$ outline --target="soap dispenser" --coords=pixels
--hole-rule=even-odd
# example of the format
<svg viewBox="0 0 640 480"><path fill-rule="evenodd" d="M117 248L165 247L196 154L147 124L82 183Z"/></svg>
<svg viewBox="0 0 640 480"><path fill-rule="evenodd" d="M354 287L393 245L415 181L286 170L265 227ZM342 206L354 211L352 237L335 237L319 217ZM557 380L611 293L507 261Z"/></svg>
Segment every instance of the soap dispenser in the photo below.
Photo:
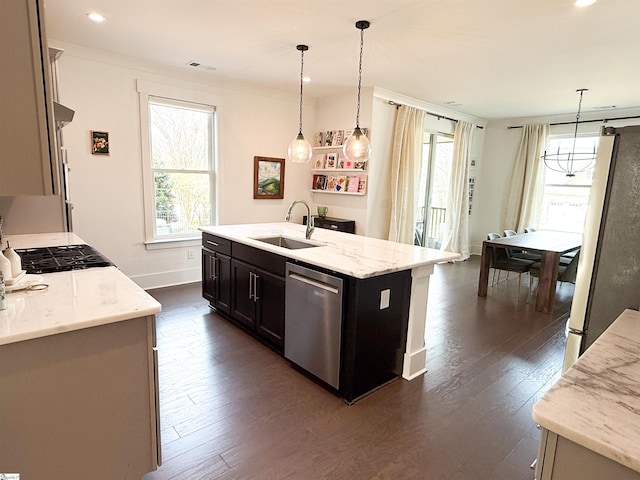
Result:
<svg viewBox="0 0 640 480"><path fill-rule="evenodd" d="M22 266L20 257L10 245L7 240L7 248L3 252L4 256L8 259L11 265L12 278L18 277L22 272Z"/></svg>
<svg viewBox="0 0 640 480"><path fill-rule="evenodd" d="M10 260L6 258L4 254L0 250L0 270L3 274L3 278L5 282L11 280L13 277L11 264Z"/></svg>

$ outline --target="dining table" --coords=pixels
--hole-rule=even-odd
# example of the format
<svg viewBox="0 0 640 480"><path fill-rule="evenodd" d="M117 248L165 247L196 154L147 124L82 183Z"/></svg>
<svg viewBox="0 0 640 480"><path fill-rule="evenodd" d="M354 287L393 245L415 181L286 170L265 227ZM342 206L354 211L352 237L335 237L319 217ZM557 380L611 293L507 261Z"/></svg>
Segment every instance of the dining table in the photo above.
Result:
<svg viewBox="0 0 640 480"><path fill-rule="evenodd" d="M554 304L560 257L580 249L582 241L582 234L569 232L546 230L537 230L533 232L513 235L483 242L481 266L479 275L478 296L482 297L487 296L489 272L491 267L488 252L488 247L503 248L513 251L524 251L530 253L537 253L541 255L541 264L535 306L535 310L548 314L552 313Z"/></svg>

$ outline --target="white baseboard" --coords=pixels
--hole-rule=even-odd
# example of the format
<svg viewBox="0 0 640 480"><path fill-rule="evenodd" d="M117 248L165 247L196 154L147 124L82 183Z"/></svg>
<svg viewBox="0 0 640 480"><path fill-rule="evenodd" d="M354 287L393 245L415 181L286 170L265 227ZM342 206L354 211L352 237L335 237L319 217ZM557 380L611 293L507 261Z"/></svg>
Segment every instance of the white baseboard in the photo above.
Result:
<svg viewBox="0 0 640 480"><path fill-rule="evenodd" d="M162 272L133 276L129 276L137 285L146 290L196 282L201 282L202 278L201 267L197 268Z"/></svg>

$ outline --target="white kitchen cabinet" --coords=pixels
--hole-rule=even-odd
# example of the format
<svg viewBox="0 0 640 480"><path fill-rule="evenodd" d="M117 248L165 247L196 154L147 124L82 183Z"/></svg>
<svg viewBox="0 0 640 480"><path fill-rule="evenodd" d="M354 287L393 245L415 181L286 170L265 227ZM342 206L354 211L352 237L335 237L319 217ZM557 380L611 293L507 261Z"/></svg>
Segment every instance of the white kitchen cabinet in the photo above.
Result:
<svg viewBox="0 0 640 480"><path fill-rule="evenodd" d="M543 428L535 479L540 480L600 480L605 479L628 480L640 480L640 473L632 470L623 465Z"/></svg>
<svg viewBox="0 0 640 480"><path fill-rule="evenodd" d="M12 343L0 346L0 471L20 473L24 479L90 479L94 480L139 479L147 472L155 470L160 461L160 446L158 408L158 391L155 317L151 315Z"/></svg>
<svg viewBox="0 0 640 480"><path fill-rule="evenodd" d="M50 195L59 193L59 175L56 155L52 97L47 45L44 24L44 9L42 0L12 0L0 3L0 62L2 69L0 76L0 147L0 195L6 196L27 195Z"/></svg>

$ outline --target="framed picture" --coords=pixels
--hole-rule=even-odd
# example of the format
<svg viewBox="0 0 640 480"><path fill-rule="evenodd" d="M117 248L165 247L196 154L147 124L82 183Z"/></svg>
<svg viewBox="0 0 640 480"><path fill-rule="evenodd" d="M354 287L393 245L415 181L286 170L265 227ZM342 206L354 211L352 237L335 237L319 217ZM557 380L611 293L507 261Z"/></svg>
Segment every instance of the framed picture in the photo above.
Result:
<svg viewBox="0 0 640 480"><path fill-rule="evenodd" d="M109 132L91 131L91 153L95 155L109 155Z"/></svg>
<svg viewBox="0 0 640 480"><path fill-rule="evenodd" d="M254 156L254 199L283 199L284 195L284 183L285 163L285 159Z"/></svg>

